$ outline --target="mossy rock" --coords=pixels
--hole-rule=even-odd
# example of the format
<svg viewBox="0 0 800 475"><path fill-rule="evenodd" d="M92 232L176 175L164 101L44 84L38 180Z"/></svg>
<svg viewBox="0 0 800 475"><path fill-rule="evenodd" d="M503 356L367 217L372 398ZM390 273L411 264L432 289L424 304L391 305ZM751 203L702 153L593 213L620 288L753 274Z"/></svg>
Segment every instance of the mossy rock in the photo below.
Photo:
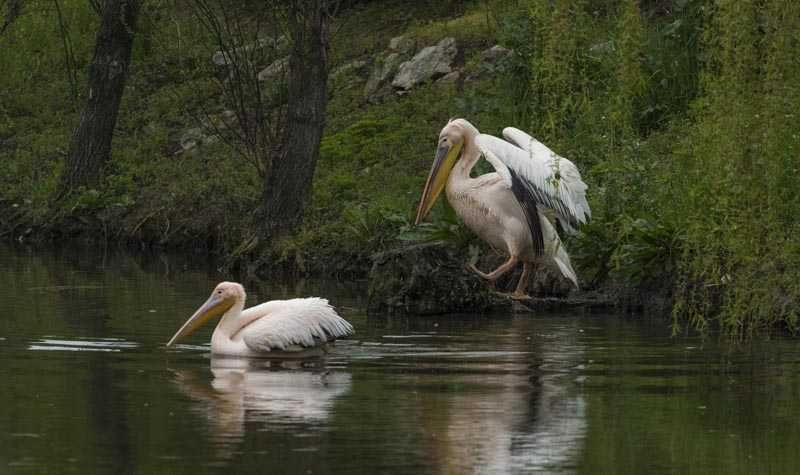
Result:
<svg viewBox="0 0 800 475"><path fill-rule="evenodd" d="M373 255L373 263L369 276L368 313L386 313L437 314L463 311L480 312L495 308L510 308L511 300L497 294L465 267L465 257L442 244L434 243L409 246Z"/></svg>
<svg viewBox="0 0 800 475"><path fill-rule="evenodd" d="M368 313L434 314L464 312L481 312L500 309L534 313L577 308L590 309L605 309L616 306L614 295L601 291L575 291L570 283L562 277L554 266L538 264L529 282L528 291L530 298L522 300L511 299L507 293L513 290L520 276L520 267L499 279L494 288L479 278L465 267L465 255L444 244L432 243L409 246L377 254L372 257L373 264L369 276ZM478 267L485 270L493 270L505 260L505 256L487 251L478 261Z"/></svg>

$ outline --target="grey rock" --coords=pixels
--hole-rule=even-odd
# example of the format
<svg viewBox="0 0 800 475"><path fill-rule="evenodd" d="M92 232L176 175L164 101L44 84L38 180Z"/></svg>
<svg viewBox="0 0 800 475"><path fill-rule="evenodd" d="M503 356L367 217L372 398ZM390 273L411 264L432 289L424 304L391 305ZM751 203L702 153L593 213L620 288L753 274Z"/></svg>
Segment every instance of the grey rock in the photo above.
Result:
<svg viewBox="0 0 800 475"><path fill-rule="evenodd" d="M353 71L358 71L366 66L366 61L360 60L355 60L341 66L337 68L331 72L331 79L336 80L342 75L346 74Z"/></svg>
<svg viewBox="0 0 800 475"><path fill-rule="evenodd" d="M365 86L364 94L369 98L375 95L394 75L397 71L404 58L402 53L393 52L385 56L377 58L374 64L369 78Z"/></svg>
<svg viewBox="0 0 800 475"><path fill-rule="evenodd" d="M198 144L196 139L186 137L182 137L179 144L181 148L177 153L188 152L196 148Z"/></svg>
<svg viewBox="0 0 800 475"><path fill-rule="evenodd" d="M222 51L217 50L212 56L212 62L217 66L227 66L231 62L229 56Z"/></svg>
<svg viewBox="0 0 800 475"><path fill-rule="evenodd" d="M403 36L399 36L391 39L389 45L389 49L397 52L410 54L414 49L416 45L416 41L414 39Z"/></svg>
<svg viewBox="0 0 800 475"><path fill-rule="evenodd" d="M260 81L274 80L282 76L287 72L289 63L289 56L278 59L267 67L258 73L257 78Z"/></svg>
<svg viewBox="0 0 800 475"><path fill-rule="evenodd" d="M421 83L429 80L433 80L452 72L452 63L457 53L454 37L449 37L442 40L436 45L423 48L411 59L401 64L392 83L393 87L403 90L408 90Z"/></svg>
<svg viewBox="0 0 800 475"><path fill-rule="evenodd" d="M481 77L495 73L498 65L514 51L499 45L495 45L483 51L478 55L477 61L477 65L471 69L470 73L466 76L466 81L475 81Z"/></svg>
<svg viewBox="0 0 800 475"><path fill-rule="evenodd" d="M394 75L402 61L402 56L398 53L391 53L384 58L382 62L380 70L379 81L382 83L386 82L388 79Z"/></svg>
<svg viewBox="0 0 800 475"><path fill-rule="evenodd" d="M438 79L437 82L444 83L450 83L458 81L461 75L459 71L458 70L454 70Z"/></svg>
<svg viewBox="0 0 800 475"><path fill-rule="evenodd" d="M482 63L494 65L506 57L512 52L510 49L503 47L499 45L495 45L485 50L480 53L479 58L480 62Z"/></svg>
<svg viewBox="0 0 800 475"><path fill-rule="evenodd" d="M211 132L211 126L204 120L202 127L195 127L188 129L178 138L177 143L171 149L174 154L188 153L192 155L196 150L199 146L211 144L217 142L220 138L215 134Z"/></svg>
<svg viewBox="0 0 800 475"><path fill-rule="evenodd" d="M221 118L226 121L235 120L236 120L236 115L235 111L229 109L225 109L221 114Z"/></svg>
<svg viewBox="0 0 800 475"><path fill-rule="evenodd" d="M204 140L205 136L201 127L196 127L187 130L182 134L178 141L180 148L177 153L187 152L194 149Z"/></svg>
<svg viewBox="0 0 800 475"><path fill-rule="evenodd" d="M615 43L613 40L597 43L589 47L588 51L590 55L599 56L614 52L616 48Z"/></svg>

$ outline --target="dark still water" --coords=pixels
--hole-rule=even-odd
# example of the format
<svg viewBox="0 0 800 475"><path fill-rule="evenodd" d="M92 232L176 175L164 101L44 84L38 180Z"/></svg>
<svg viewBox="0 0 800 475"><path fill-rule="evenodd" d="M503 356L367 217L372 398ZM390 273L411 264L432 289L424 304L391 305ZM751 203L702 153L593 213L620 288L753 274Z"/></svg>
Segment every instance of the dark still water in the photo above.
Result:
<svg viewBox="0 0 800 475"><path fill-rule="evenodd" d="M800 438L800 351L797 340L779 338L742 347L696 338L670 338L665 324L591 313L463 315L405 318L365 315L366 283L304 282L247 285L250 304L275 298L317 295L327 297L356 328L356 337L339 343L332 354L317 363L273 365L258 361L211 359L208 344L211 326L171 352L162 345L224 277L195 258L146 258L88 252L46 252L0 246L0 473L437 473L799 473L797 449Z"/></svg>

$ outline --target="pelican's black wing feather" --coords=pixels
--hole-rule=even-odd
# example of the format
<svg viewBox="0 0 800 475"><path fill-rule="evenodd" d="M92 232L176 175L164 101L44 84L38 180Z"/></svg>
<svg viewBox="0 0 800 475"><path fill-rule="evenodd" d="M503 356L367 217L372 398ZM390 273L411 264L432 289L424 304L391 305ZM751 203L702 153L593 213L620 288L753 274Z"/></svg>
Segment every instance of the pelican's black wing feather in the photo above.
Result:
<svg viewBox="0 0 800 475"><path fill-rule="evenodd" d="M537 202L531 189L524 180L523 180L515 173L513 169L508 168L511 179L511 190L517 200L522 208L525 215L532 239L534 254L541 257L544 253L544 243L542 230L537 207Z"/></svg>

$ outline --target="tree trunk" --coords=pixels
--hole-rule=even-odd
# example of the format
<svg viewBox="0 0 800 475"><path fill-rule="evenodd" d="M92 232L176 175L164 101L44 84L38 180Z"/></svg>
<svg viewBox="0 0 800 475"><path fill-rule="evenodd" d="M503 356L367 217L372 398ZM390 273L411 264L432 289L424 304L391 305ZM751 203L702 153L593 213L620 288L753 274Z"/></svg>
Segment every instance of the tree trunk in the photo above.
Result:
<svg viewBox="0 0 800 475"><path fill-rule="evenodd" d="M143 0L106 0L103 5L100 29L97 37L92 61L89 68L87 103L81 115L80 122L73 135L65 165L61 178L61 194L67 194L82 186L95 186L99 182L104 166L109 159L113 134L128 72L134 36L134 26Z"/></svg>
<svg viewBox="0 0 800 475"><path fill-rule="evenodd" d="M281 149L273 159L265 179L262 197L262 225L269 236L284 235L294 230L301 223L303 210L310 197L313 177L324 127L327 101L327 87L329 35L329 13L326 0L292 0L289 13L289 26L292 38L292 48L289 61L288 84L288 103L286 125Z"/></svg>

